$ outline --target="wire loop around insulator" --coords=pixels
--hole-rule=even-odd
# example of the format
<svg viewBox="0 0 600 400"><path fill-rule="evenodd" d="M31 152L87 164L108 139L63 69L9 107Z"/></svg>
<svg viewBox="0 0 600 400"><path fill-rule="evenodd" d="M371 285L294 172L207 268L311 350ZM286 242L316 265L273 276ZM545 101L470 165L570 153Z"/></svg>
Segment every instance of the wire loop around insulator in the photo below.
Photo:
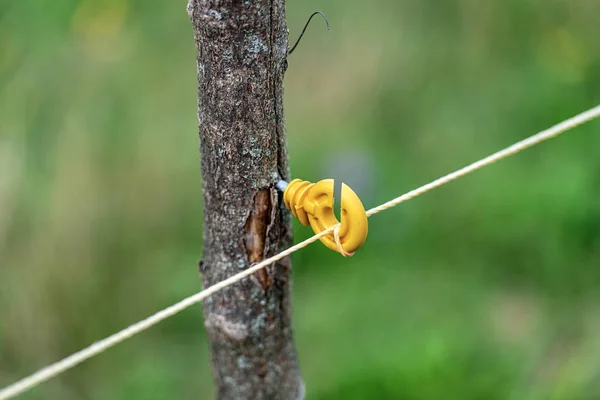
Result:
<svg viewBox="0 0 600 400"><path fill-rule="evenodd" d="M334 179L326 179L313 183L299 179L295 179L288 184L284 192L284 202L286 206L299 221L305 226L310 225L315 233L319 233L336 226L336 232L320 238L322 242L329 248L347 257L352 255L365 242L368 232L368 222L366 212L362 203L354 191L346 185L342 184L340 222L336 217L333 210L334 200Z"/></svg>

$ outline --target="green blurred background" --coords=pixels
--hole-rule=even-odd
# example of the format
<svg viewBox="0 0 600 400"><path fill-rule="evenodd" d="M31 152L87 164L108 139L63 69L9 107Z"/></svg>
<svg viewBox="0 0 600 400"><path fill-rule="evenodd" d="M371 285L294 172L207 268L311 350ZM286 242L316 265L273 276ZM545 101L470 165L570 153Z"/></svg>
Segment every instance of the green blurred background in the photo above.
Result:
<svg viewBox="0 0 600 400"><path fill-rule="evenodd" d="M197 132L195 50L185 1L131 0L0 0L0 387L16 380L201 289L196 262L201 256L202 211ZM593 123L371 218L369 240L355 256L346 260L318 243L294 255L294 327L300 362L310 399L600 399L600 122ZM596 0L431 0L319 1L288 1L289 38L294 41L311 11L322 10L331 19L331 32L316 19L290 60L285 85L288 144L293 177L315 180L329 176L347 180L370 208L600 103L600 3ZM27 393L22 399L210 399L212 388L207 342L198 305ZM295 241L310 236L311 230L295 225Z"/></svg>

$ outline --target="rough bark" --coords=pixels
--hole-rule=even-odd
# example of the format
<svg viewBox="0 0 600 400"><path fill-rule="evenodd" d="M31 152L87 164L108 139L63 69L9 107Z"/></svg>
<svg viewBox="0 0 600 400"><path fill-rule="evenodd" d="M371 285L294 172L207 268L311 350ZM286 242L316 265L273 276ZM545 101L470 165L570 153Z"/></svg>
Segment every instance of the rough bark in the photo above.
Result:
<svg viewBox="0 0 600 400"><path fill-rule="evenodd" d="M200 270L204 287L212 285L289 246L291 242L291 223L280 194L273 186L277 177L288 179L288 171L283 112L283 77L287 64L288 42L284 0L190 0L188 9L193 25L197 51L198 87L198 112L204 207L204 250ZM291 262L286 259L208 298L204 303L204 319L210 342L217 399L303 399L303 388L293 342L291 324L290 283Z"/></svg>

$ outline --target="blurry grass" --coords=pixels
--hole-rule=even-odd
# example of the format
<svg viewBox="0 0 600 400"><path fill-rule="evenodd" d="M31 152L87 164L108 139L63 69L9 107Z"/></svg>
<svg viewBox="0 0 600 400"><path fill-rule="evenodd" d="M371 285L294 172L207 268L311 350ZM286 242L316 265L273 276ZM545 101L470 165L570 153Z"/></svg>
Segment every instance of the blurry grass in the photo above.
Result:
<svg viewBox="0 0 600 400"><path fill-rule="evenodd" d="M184 3L58 0L50 5L32 1L0 3L0 387L200 289L196 262L201 256L201 194L198 156L194 45ZM596 122L370 219L370 239L355 257L344 260L318 243L294 255L294 321L300 361L310 398L449 399L582 399L598 397L600 312L597 292L600 285L600 128ZM600 8L594 1L437 1L315 2L288 2L290 36L295 39L309 13L320 8L331 19L331 32L315 24L291 58L286 80L286 116L292 175L311 179L345 174L370 208L545 128L600 101L600 49L597 44ZM194 307L29 393L23 399L119 399L210 398L211 386L209 358L199 309ZM295 226L296 241L311 234L306 228Z"/></svg>

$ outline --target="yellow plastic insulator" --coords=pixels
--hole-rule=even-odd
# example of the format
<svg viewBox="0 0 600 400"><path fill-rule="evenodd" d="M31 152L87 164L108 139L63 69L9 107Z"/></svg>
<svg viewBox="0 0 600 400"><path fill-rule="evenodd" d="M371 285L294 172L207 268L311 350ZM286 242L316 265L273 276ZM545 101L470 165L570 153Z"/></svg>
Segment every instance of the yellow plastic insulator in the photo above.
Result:
<svg viewBox="0 0 600 400"><path fill-rule="evenodd" d="M284 202L286 206L299 221L305 226L310 225L315 233L317 234L339 223L333 211L334 197L334 179L325 179L316 183L295 179L289 183L284 192ZM365 242L368 232L368 221L364 206L354 191L346 185L342 183L341 198L341 225L337 230L339 248L334 233L328 234L320 239L327 247L346 256L350 256Z"/></svg>

